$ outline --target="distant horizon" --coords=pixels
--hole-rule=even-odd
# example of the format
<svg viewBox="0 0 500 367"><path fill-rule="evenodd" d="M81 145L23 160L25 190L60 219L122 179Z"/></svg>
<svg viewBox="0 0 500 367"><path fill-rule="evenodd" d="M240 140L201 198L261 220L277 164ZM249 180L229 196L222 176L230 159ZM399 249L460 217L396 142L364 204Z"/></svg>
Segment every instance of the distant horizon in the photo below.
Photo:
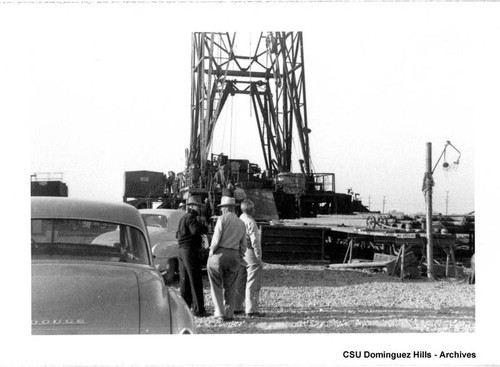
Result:
<svg viewBox="0 0 500 367"><path fill-rule="evenodd" d="M68 193L68 197L73 197L69 194L70 192L70 188L64 180L64 172L35 172L31 174L32 179L38 175L42 175L42 179L36 179L33 181L40 182L48 182L52 181L57 182L61 182L67 186ZM406 211L400 208L390 208L384 212L380 210L370 210L370 213L376 213L395 216L399 214L403 214L413 216L422 215L426 215L426 210L418 211ZM474 207L472 210L461 213L456 212L452 213L450 211L447 215L445 212L433 210L433 215L452 216L465 216L469 215L475 211ZM124 174L127 172L150 172L166 174L167 172L154 171L142 170L135 170L133 171L125 171ZM362 200L362 198L357 198L363 205L369 209L368 203ZM125 191L125 181L124 179L123 188L123 193L121 197L121 201L123 202L123 198ZM176 175L184 171L175 172ZM161 202L160 200L156 200L152 202ZM347 193L342 193L335 191L336 193L345 194ZM49 175L43 179L45 174ZM340 215L349 215L347 214L337 214ZM352 214L360 214L355 212ZM325 215L323 214L317 214L320 215ZM330 214L333 215L338 215L336 214ZM52 177L53 174L55 178Z"/></svg>

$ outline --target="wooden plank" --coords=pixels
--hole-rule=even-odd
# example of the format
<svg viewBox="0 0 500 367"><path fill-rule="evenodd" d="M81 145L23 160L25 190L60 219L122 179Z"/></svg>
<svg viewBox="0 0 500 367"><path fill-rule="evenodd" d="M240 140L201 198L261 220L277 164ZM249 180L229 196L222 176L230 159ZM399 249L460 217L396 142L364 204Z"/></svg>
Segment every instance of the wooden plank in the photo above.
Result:
<svg viewBox="0 0 500 367"><path fill-rule="evenodd" d="M396 268L401 258L402 251L399 251L397 257L396 261L395 259L394 267L392 269L391 275L394 275L395 274Z"/></svg>
<svg viewBox="0 0 500 367"><path fill-rule="evenodd" d="M326 260L306 259L267 259L269 260L264 260L265 263L276 264L302 264L321 265L328 265L330 261Z"/></svg>
<svg viewBox="0 0 500 367"><path fill-rule="evenodd" d="M393 261L376 262L368 261L366 262L357 262L337 264L331 264L330 263L329 268L335 269L348 268L365 268L380 267L384 267Z"/></svg>

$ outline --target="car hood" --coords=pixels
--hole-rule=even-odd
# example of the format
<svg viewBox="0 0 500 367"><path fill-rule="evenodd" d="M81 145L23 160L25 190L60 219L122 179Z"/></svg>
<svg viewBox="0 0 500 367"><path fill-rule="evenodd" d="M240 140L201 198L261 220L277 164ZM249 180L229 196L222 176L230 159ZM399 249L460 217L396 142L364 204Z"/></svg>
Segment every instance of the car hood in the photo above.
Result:
<svg viewBox="0 0 500 367"><path fill-rule="evenodd" d="M133 268L115 265L106 266L93 264L49 263L32 263L32 334L110 334L139 333L140 327L140 303L138 278Z"/></svg>

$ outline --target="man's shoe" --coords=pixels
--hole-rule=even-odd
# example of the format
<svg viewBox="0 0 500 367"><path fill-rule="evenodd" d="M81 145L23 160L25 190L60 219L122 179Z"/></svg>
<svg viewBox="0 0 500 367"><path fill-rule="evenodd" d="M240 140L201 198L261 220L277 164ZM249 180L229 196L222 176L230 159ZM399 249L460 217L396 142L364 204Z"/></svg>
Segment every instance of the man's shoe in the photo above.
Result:
<svg viewBox="0 0 500 367"><path fill-rule="evenodd" d="M252 318L253 317L264 317L265 315L265 313L257 312L253 312L251 313L246 313L246 317Z"/></svg>
<svg viewBox="0 0 500 367"><path fill-rule="evenodd" d="M231 318L223 316L217 316L217 319L220 321L225 322L229 322L234 320L235 319L231 317Z"/></svg>
<svg viewBox="0 0 500 367"><path fill-rule="evenodd" d="M241 315L245 313L245 311L241 310L237 311L232 312L236 315Z"/></svg>

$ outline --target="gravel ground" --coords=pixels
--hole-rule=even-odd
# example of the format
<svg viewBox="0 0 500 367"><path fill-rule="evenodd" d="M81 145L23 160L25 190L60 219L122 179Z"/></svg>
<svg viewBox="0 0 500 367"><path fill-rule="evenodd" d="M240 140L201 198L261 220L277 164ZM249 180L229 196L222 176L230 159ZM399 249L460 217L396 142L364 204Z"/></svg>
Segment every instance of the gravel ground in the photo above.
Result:
<svg viewBox="0 0 500 367"><path fill-rule="evenodd" d="M420 279L402 281L398 278L382 272L372 272L368 270L331 270L322 265L288 265L264 264L263 279L263 287L261 291L261 311L265 313L265 317L255 318L236 317L232 322L223 322L213 317L196 318L197 333L202 334L222 334L287 333L398 333L439 332L473 332L475 327L475 286L468 284L466 276L458 279L448 278L431 281L424 277ZM209 283L204 273L205 297L207 311L213 313Z"/></svg>

